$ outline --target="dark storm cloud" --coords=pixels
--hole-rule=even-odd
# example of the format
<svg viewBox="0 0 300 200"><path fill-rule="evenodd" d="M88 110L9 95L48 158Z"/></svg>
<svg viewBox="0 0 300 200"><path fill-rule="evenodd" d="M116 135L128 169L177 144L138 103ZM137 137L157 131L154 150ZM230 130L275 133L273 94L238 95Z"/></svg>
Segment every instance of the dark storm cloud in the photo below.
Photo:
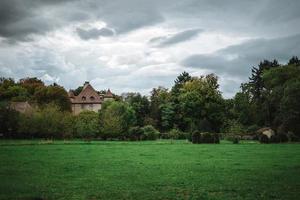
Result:
<svg viewBox="0 0 300 200"><path fill-rule="evenodd" d="M165 47L169 46L183 42L190 40L195 37L201 32L204 30L198 29L193 29L191 30L186 30L170 36L157 37L153 38L149 41L149 43L153 44L158 47Z"/></svg>
<svg viewBox="0 0 300 200"><path fill-rule="evenodd" d="M19 0L0 0L0 36L12 42L20 40L22 41L29 40L32 34L43 34L50 30L54 30L59 27L65 25L64 19L69 15L65 15L64 18L57 18L59 17L55 14L59 14L60 8L61 6L66 5L74 0L61 1L57 0L25 0L27 1ZM73 20L67 19L68 22Z"/></svg>
<svg viewBox="0 0 300 200"><path fill-rule="evenodd" d="M105 28L98 29L94 28L87 30L81 28L77 28L76 31L80 38L84 40L97 39L102 36L105 37L113 36L114 34L114 33L111 29Z"/></svg>
<svg viewBox="0 0 300 200"><path fill-rule="evenodd" d="M173 0L155 0L151 1L145 0L116 0L112 1L102 0L90 0L86 1L74 0L63 1L57 0L0 0L0 36L12 40L23 40L27 39L34 34L42 34L69 25L74 22L82 22L90 20L100 20L105 22L119 34L125 33L143 27L160 23L166 20L172 20L184 27L190 28L199 27L205 27L205 29L238 32L242 34L253 34L255 33L277 35L295 34L300 32L300 28L299 24L300 18L299 9L300 5L300 1L294 0L287 0L283 1L277 0L258 0L248 1L232 0L228 1L206 0L190 0L174 2ZM170 41L165 41L166 45L175 41L180 40L180 36Z"/></svg>
<svg viewBox="0 0 300 200"><path fill-rule="evenodd" d="M250 68L258 63L264 59L270 59L268 60L276 59L283 63L287 62L290 57L300 55L300 34L292 36L272 39L260 39L252 40L238 45L230 46L226 48L209 55L203 54L193 55L187 58L182 61L182 65L189 67L196 68L206 69L214 72L219 75L225 74L245 78L250 72Z"/></svg>

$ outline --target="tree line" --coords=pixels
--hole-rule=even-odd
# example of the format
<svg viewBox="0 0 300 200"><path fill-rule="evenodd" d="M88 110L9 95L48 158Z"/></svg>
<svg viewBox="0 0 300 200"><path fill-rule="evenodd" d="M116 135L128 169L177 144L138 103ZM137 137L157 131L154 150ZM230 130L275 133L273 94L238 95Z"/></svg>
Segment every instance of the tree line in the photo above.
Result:
<svg viewBox="0 0 300 200"><path fill-rule="evenodd" d="M177 139L192 138L191 134L195 132L195 138L200 137L202 133L222 133L230 135L245 135L254 134L257 129L268 126L280 134L292 134L296 137L300 137L300 60L296 57L292 57L287 64L279 64L277 60L265 60L253 67L249 81L241 84L241 89L232 99L224 99L219 89L218 78L214 73L203 76L193 77L187 72L181 73L176 79L173 86L169 89L162 87L153 88L149 96L145 96L138 93L125 93L120 96L115 96L115 101L103 103L102 108L98 113L86 111L76 116L71 115L71 104L66 90L61 86L54 84L47 86L40 80L36 78L28 78L22 79L17 82L10 78L0 78L0 132L6 137L39 138L90 138L113 139L126 139L135 140L163 138L173 138ZM27 101L35 107L29 112L19 113L13 110L9 105L12 101ZM79 93L82 88L80 87L73 91Z"/></svg>

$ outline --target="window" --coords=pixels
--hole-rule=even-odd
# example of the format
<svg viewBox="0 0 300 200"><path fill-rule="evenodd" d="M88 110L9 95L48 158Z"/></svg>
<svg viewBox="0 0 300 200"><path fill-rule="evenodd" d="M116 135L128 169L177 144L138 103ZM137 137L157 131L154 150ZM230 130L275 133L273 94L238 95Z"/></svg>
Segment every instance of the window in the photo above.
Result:
<svg viewBox="0 0 300 200"><path fill-rule="evenodd" d="M95 98L92 96L90 98L91 101L94 101Z"/></svg>
<svg viewBox="0 0 300 200"><path fill-rule="evenodd" d="M86 99L85 95L84 97L83 95L82 100L85 101Z"/></svg>

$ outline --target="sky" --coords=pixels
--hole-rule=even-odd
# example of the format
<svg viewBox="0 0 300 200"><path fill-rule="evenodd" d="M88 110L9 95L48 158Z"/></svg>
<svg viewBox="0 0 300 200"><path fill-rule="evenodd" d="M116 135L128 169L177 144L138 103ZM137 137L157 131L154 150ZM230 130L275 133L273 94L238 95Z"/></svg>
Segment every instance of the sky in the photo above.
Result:
<svg viewBox="0 0 300 200"><path fill-rule="evenodd" d="M264 59L276 59L281 63L285 63L293 56L300 56L300 0L254 0L250 1L232 0L133 0L0 0L0 77L11 77L17 80L26 77L37 77L49 84L56 82L67 89L74 89L88 81L98 90L110 88L114 93L119 94L126 92L139 92L148 96L152 88L162 86L169 88L173 85L176 77L185 70L195 77L213 72L219 77L220 89L224 98L231 98L239 89L241 83L247 81L251 73L251 68Z"/></svg>

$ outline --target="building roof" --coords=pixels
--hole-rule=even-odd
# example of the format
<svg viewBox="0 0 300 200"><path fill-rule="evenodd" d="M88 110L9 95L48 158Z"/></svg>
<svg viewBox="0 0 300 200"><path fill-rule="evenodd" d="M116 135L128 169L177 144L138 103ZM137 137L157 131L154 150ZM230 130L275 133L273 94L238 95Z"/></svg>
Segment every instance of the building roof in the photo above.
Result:
<svg viewBox="0 0 300 200"><path fill-rule="evenodd" d="M104 96L107 98L113 98L113 94L110 90L109 88Z"/></svg>
<svg viewBox="0 0 300 200"><path fill-rule="evenodd" d="M79 95L75 96L74 95L73 93L69 93L69 96L72 103L77 103L86 104L84 103L93 104L101 104L103 101L103 97L99 95L95 89L88 83L90 82L85 82L84 86L82 90Z"/></svg>

